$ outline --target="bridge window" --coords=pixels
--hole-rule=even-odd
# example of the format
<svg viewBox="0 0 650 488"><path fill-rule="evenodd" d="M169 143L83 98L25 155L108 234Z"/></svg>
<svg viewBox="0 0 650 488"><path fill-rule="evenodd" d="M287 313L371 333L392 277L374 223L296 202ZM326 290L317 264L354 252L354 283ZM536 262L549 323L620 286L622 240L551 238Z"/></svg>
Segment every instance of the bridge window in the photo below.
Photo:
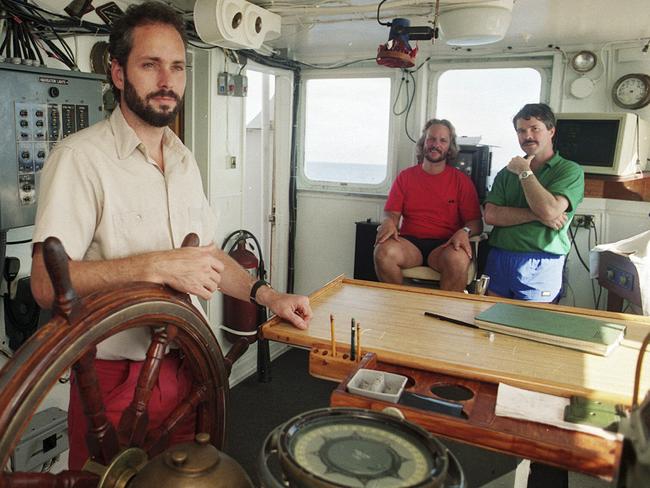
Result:
<svg viewBox="0 0 650 488"><path fill-rule="evenodd" d="M512 123L513 116L527 103L536 103L540 101L542 90L542 78L539 70L526 67L518 68L475 69L452 69L441 74L438 80L436 110L437 117L449 119L456 128L458 136L481 136L480 143L491 146L492 154L492 167L490 183L499 170L506 166L513 156L523 154L518 142Z"/></svg>
<svg viewBox="0 0 650 488"><path fill-rule="evenodd" d="M390 119L391 79L387 77L342 77L338 78L312 78L306 80L304 92L305 107L304 111L303 160L301 179L301 188L314 189L372 192L384 187L387 183L390 138Z"/></svg>

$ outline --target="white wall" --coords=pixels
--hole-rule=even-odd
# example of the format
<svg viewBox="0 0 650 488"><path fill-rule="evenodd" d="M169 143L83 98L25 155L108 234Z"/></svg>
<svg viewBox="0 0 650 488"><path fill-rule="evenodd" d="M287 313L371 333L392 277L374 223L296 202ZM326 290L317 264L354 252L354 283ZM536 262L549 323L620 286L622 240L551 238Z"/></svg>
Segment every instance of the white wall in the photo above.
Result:
<svg viewBox="0 0 650 488"><path fill-rule="evenodd" d="M245 98L217 95L217 73L227 70L232 74L240 68L226 63L222 50L214 49L209 51L193 49L192 54L192 66L186 98L186 143L194 153L202 173L205 189L209 200L218 217L217 233L215 244L220 247L224 239L233 231L250 227L244 215L251 212L245 207L253 201L259 202L259 198L249 199L244 190L246 156L245 139ZM292 87L285 74L276 81L276 100L286 109L275 112L280 127L276 127L276 137L285 143L278 149L280 166L278 170L280 177L288 181L288 157L281 156L289 151L288 138L290 125L287 113L291 115L291 101ZM223 316L223 295L217 292L207 305L209 321L222 345L225 354L231 346L219 329ZM257 357L255 344L234 366L230 379L233 386L255 370ZM286 270L286 248L288 224L288 213L280 211L277 216L278 224L276 231L280 238L280 244L274 255L278 262L272 264ZM281 290L286 288L286 274L278 272L274 274L272 285ZM281 184L279 206L286 209L288 196L286 187ZM284 346L271 343L271 353L274 357L283 350ZM230 168L230 159L233 155L238 163L235 168Z"/></svg>
<svg viewBox="0 0 650 488"><path fill-rule="evenodd" d="M296 238L296 292L306 294L313 292L335 277L342 274L352 278L354 266L355 222L370 220L377 221L383 213L384 198L352 196L341 196L334 194L322 194L314 192L301 192L298 199L298 230Z"/></svg>

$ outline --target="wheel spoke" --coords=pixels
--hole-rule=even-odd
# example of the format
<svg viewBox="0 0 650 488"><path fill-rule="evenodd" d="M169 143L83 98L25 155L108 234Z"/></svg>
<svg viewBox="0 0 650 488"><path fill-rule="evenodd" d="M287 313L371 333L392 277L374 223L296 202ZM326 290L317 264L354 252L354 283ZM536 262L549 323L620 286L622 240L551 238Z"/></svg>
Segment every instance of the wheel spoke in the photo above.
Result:
<svg viewBox="0 0 650 488"><path fill-rule="evenodd" d="M178 330L175 326L169 326L157 330L153 337L146 355L146 359L140 372L133 400L121 416L118 429L118 439L122 447L140 447L144 441L146 434L149 420L148 411L148 405L153 389L159 378L160 368L165 355L166 348L176 337Z"/></svg>
<svg viewBox="0 0 650 488"><path fill-rule="evenodd" d="M13 473L0 473L0 486L3 488L23 488L27 487L50 488L95 488L99 480L99 476L90 472L80 471L64 471L58 474L21 472Z"/></svg>
<svg viewBox="0 0 650 488"><path fill-rule="evenodd" d="M207 394L207 388L204 384L200 386L195 386L190 394L185 399L165 420L158 428L149 431L144 444L144 450L152 457L167 448L169 442L170 434L183 418L193 413L201 402L205 401Z"/></svg>
<svg viewBox="0 0 650 488"><path fill-rule="evenodd" d="M53 315L58 315L70 319L74 304L79 300L74 289L70 278L68 262L69 259L59 239L55 237L48 237L43 244L43 256L54 290L55 295L53 306Z"/></svg>
<svg viewBox="0 0 650 488"><path fill-rule="evenodd" d="M73 367L83 406L89 425L86 441L90 457L105 465L119 452L118 438L114 427L107 417L94 365L96 350L94 346L76 362Z"/></svg>

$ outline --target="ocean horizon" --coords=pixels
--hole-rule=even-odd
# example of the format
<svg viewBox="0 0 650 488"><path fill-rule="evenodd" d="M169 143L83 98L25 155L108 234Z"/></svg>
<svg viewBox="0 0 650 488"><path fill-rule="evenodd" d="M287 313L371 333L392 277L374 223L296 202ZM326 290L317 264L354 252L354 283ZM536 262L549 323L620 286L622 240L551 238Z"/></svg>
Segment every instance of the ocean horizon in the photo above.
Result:
<svg viewBox="0 0 650 488"><path fill-rule="evenodd" d="M385 180L387 173L387 166L383 164L336 163L326 162L307 162L305 165L305 176L309 179L315 181L338 182L368 184L379 184Z"/></svg>

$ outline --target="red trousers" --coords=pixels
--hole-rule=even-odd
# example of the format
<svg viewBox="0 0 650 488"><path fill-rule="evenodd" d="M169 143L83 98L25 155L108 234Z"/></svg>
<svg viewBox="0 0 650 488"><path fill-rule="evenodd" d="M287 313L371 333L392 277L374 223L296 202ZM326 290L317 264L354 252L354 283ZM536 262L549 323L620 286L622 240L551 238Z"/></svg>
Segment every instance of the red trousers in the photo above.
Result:
<svg viewBox="0 0 650 488"><path fill-rule="evenodd" d="M162 360L157 384L153 389L148 407L149 421L149 430L158 427L177 406L187 397L192 387L192 382L190 370L176 352L173 351ZM95 367L108 420L117 429L122 412L128 407L132 400L135 392L139 373L143 366L143 362L124 360L118 361L96 360ZM88 424L83 408L76 380L73 373L71 381L70 398L68 412L69 458L69 469L78 470L82 468L89 456L85 440ZM174 430L171 436L172 444L192 441L195 434L195 415L189 415Z"/></svg>

